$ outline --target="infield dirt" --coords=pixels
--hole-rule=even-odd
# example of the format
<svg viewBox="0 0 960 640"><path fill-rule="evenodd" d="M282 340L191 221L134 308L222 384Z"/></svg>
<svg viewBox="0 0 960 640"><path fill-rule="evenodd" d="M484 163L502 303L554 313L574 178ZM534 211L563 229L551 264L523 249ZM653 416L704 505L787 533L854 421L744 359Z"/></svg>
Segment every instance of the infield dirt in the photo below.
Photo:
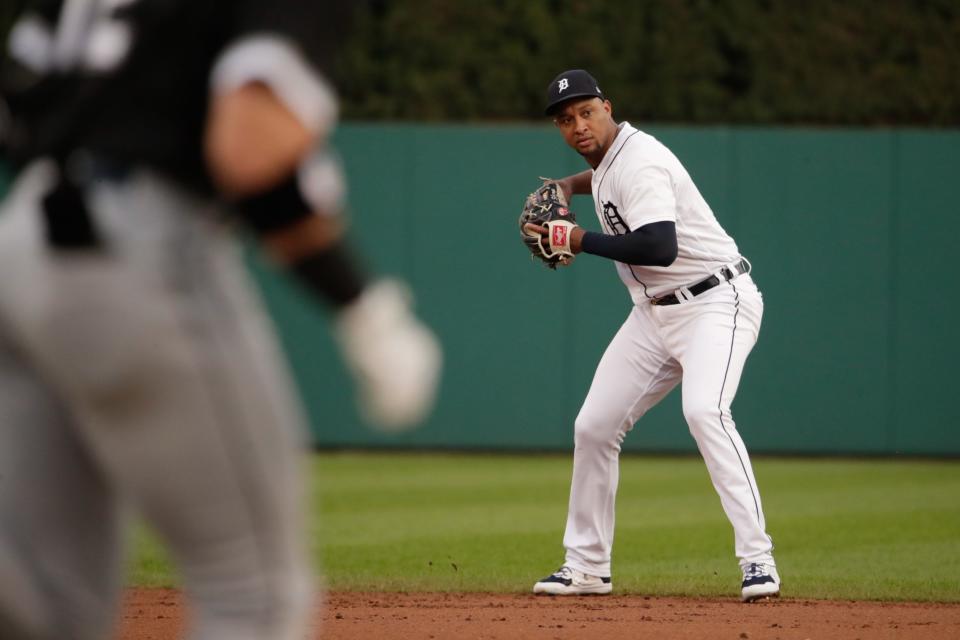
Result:
<svg viewBox="0 0 960 640"><path fill-rule="evenodd" d="M528 595L421 593L364 593L345 592L327 594L325 606L317 606L316 617L321 640L405 639L442 640L450 638L495 640L518 639L548 640L578 638L637 638L691 640L725 639L738 640L881 640L894 639L939 640L960 637L960 604L796 600L788 598L745 604L733 599L658 598L641 596L611 596L570 599ZM159 589L131 589L126 592L118 640L177 640L187 614L179 591Z"/></svg>

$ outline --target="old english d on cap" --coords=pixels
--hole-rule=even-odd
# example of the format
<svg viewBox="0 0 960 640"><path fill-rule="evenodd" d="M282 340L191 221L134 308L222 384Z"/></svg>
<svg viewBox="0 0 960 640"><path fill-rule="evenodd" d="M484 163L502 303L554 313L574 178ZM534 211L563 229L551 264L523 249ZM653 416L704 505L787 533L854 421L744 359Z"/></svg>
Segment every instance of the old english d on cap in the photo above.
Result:
<svg viewBox="0 0 960 640"><path fill-rule="evenodd" d="M553 115L561 104L566 101L574 98L597 97L601 99L605 99L594 77L586 71L581 69L575 69L561 72L550 84L547 89L547 104L544 115Z"/></svg>

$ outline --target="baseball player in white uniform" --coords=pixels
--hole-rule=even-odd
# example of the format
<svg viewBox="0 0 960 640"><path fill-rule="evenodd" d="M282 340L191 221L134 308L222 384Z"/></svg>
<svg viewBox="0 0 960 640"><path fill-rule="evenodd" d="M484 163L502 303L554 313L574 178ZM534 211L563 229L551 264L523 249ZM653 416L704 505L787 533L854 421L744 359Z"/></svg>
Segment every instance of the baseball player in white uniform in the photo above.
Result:
<svg viewBox="0 0 960 640"><path fill-rule="evenodd" d="M735 552L743 572L742 599L746 601L779 595L780 585L757 485L746 450L730 411L747 356L757 340L763 309L762 297L750 276L750 265L721 226L679 160L660 141L624 122L618 124L594 77L582 69L559 74L548 87L548 110L567 143L585 158L592 169L558 181L567 195L591 192L603 233L590 232L576 226L567 234L550 234L548 227L534 226L531 230L544 236L544 244L559 236L568 245L550 248L573 255L582 252L610 258L634 302L629 314L602 357L575 424L574 467L564 543L567 555L560 570L534 584L534 593L557 595L605 594L612 592L611 566L619 456L623 439L636 422L680 382L683 412L735 534Z"/></svg>

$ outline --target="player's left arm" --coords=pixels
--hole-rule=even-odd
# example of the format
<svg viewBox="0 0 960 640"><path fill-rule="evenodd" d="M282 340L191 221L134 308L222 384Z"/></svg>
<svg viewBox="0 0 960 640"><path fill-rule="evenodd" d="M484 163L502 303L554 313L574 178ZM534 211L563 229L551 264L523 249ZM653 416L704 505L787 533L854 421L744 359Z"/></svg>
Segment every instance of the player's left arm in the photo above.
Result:
<svg viewBox="0 0 960 640"><path fill-rule="evenodd" d="M355 375L361 396L361 408L373 423L384 428L400 428L421 422L433 404L440 372L441 352L434 335L411 313L409 293L402 285L388 281L370 282L345 240L343 218L345 183L339 161L327 143L336 120L336 101L330 88L288 38L257 34L239 39L224 51L211 73L211 97L204 142L208 169L220 191L231 200L235 209L260 238L269 253L297 277L311 293L335 305L335 335L346 362Z"/></svg>
<svg viewBox="0 0 960 640"><path fill-rule="evenodd" d="M237 0L232 38L220 54L211 73L211 97L205 139L206 163L217 186L229 198L275 260L296 269L320 251L335 250L351 267L342 264L338 275L354 282L357 289L366 287L366 279L344 245L346 185L338 157L328 141L338 120L338 100L321 69L329 65L355 8L351 3L318 4L303 0ZM338 306L347 302L342 295L307 279L309 287Z"/></svg>
<svg viewBox="0 0 960 640"><path fill-rule="evenodd" d="M573 254L586 253L637 266L668 266L675 261L678 251L675 223L671 221L662 221L648 224L623 235L610 235L586 230L579 226L573 227L570 231L569 247ZM530 224L526 226L532 232L548 237L549 231L546 227Z"/></svg>
<svg viewBox="0 0 960 640"><path fill-rule="evenodd" d="M575 245L574 252L582 252L615 260L627 264L641 266L669 266L675 261L678 251L675 223L671 221L652 222L620 236L587 231L580 228L574 231L571 245Z"/></svg>
<svg viewBox="0 0 960 640"><path fill-rule="evenodd" d="M335 187L339 192L308 200L300 183L304 163L308 162L318 143L314 132L280 100L269 86L259 81L251 81L215 94L211 99L205 143L208 167L220 191L236 205L241 214L260 237L260 241L272 258L295 273L314 294L338 308L356 300L367 285L367 277L346 245L344 221L340 215L342 187ZM329 167L328 182L341 182L338 167Z"/></svg>

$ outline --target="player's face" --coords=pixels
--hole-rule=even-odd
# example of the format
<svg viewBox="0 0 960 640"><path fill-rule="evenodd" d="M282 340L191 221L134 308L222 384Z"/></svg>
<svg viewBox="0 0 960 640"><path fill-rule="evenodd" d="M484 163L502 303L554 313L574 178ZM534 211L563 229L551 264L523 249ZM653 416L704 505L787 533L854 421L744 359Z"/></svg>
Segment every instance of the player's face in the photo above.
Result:
<svg viewBox="0 0 960 640"><path fill-rule="evenodd" d="M594 97L569 103L556 115L554 120L568 145L585 157L592 166L597 167L616 136L617 127L612 117L611 102Z"/></svg>

